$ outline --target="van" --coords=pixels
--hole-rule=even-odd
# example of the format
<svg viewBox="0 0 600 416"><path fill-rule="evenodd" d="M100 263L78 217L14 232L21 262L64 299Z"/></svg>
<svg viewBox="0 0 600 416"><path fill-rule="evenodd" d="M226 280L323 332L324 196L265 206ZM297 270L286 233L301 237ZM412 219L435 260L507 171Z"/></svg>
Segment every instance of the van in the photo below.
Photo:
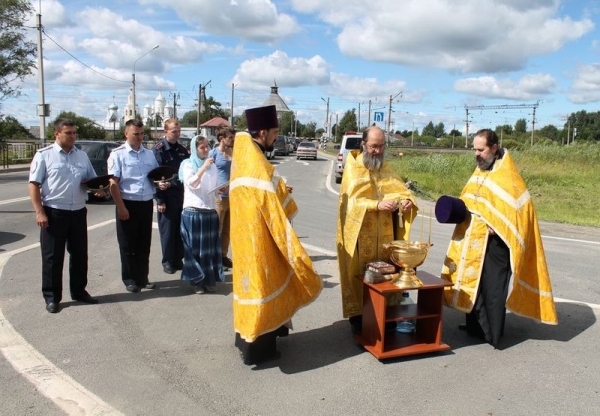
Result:
<svg viewBox="0 0 600 416"><path fill-rule="evenodd" d="M289 149L288 141L287 137L282 135L278 135L277 138L274 143L274 151L275 155L279 155L288 156L290 152Z"/></svg>
<svg viewBox="0 0 600 416"><path fill-rule="evenodd" d="M348 154L351 150L360 150L362 145L362 134L353 132L348 132L344 135L343 135L338 155L337 156L337 160L335 172L335 180L337 184L341 183L342 179L343 171L345 166L345 162Z"/></svg>

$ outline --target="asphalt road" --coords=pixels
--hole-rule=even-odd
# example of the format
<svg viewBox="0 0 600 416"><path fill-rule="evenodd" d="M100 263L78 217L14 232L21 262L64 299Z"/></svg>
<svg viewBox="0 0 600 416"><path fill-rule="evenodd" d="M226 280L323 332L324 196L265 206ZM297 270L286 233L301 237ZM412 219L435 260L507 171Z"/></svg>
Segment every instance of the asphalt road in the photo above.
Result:
<svg viewBox="0 0 600 416"><path fill-rule="evenodd" d="M99 306L70 302L66 292L63 311L55 315L47 314L40 291L41 263L36 222L27 196L27 172L0 174L3 192L0 201L0 413L8 415L120 414L131 415L342 415L382 414L430 415L593 415L600 405L600 361L594 357L600 333L596 322L600 309L600 279L596 278L600 255L600 229L540 224L560 320L557 326L540 325L509 313L500 349L480 343L456 328L464 316L445 307L442 339L453 348L449 352L379 361L352 340L348 323L342 319L338 272L334 245L337 213L337 187L331 177L331 161L321 157L316 161L296 161L294 156L274 159L278 172L292 184L300 212L292 223L325 283L320 298L296 314L290 336L277 341L282 358L261 366L244 366L233 343L231 278L219 285L217 294L194 295L175 275L164 275L160 266L160 245L157 229L152 237L151 278L160 289L134 294L126 292L120 280L120 267L114 220L114 206L110 203L88 203L89 249L89 292L101 300ZM433 249L421 269L438 275L453 227L430 221L431 202L419 201L424 223L416 222L413 233L428 237L430 224Z"/></svg>

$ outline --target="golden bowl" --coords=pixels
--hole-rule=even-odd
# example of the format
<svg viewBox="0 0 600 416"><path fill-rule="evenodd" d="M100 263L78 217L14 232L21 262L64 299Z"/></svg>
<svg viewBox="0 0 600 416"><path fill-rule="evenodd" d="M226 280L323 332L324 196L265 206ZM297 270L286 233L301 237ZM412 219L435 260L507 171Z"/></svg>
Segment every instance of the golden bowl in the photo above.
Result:
<svg viewBox="0 0 600 416"><path fill-rule="evenodd" d="M382 246L389 251L390 260L403 269L398 279L393 283L397 286L402 288L421 287L422 283L417 277L414 268L423 264L427 256L430 245L429 243L401 241L402 240L396 240Z"/></svg>

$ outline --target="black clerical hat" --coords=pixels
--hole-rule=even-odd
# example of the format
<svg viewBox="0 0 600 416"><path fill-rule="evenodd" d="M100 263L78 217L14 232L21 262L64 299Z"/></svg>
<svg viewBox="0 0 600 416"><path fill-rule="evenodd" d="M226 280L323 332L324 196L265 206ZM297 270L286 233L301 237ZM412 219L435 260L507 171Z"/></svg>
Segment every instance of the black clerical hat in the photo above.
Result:
<svg viewBox="0 0 600 416"><path fill-rule="evenodd" d="M436 203L435 210L436 219L441 223L447 223L458 224L463 222L466 218L467 210L465 203L461 199L445 195L439 198Z"/></svg>
<svg viewBox="0 0 600 416"><path fill-rule="evenodd" d="M155 168L148 173L148 177L156 183L163 182L167 182L172 180L177 173L177 169L173 167L169 166L160 166Z"/></svg>
<svg viewBox="0 0 600 416"><path fill-rule="evenodd" d="M105 190L108 190L109 185L109 181L114 175L110 174L108 175L98 176L94 178L89 179L82 181L82 185L84 185L88 190L93 191L99 191L101 187Z"/></svg>
<svg viewBox="0 0 600 416"><path fill-rule="evenodd" d="M278 124L277 113L275 105L271 105L269 106L253 108L245 110L246 119L247 121L248 131L252 132L253 131L267 130L273 128L277 128Z"/></svg>

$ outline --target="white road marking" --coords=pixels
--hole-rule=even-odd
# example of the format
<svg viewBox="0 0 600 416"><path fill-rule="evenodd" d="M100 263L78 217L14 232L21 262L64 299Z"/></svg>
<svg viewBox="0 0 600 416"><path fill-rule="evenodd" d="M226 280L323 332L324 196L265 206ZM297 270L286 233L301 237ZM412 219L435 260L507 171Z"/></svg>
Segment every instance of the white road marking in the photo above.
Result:
<svg viewBox="0 0 600 416"><path fill-rule="evenodd" d="M566 238L560 237L550 236L546 236L542 235L543 238L548 239L553 239L563 241L577 242L578 243L591 244L600 245L600 242L596 241L583 240L579 239Z"/></svg>
<svg viewBox="0 0 600 416"><path fill-rule="evenodd" d="M334 189L331 184L332 176L334 168L334 161L332 160L330 160L331 164L331 169L330 169L326 179L326 186L329 191L339 196L339 192Z"/></svg>
<svg viewBox="0 0 600 416"><path fill-rule="evenodd" d="M21 374L36 387L39 392L54 402L57 406L70 415L80 414L87 415L123 415L121 413L66 374L42 355L18 333L5 317L0 308L0 350L5 358L17 372ZM39 247L39 242L0 255L0 281L4 266L12 256ZM89 231L115 222L114 219L88 227Z"/></svg>
<svg viewBox="0 0 600 416"><path fill-rule="evenodd" d="M19 202L26 201L30 200L30 197L19 197L21 198L17 198L6 200L0 201L0 205L2 205Z"/></svg>
<svg viewBox="0 0 600 416"><path fill-rule="evenodd" d="M118 411L62 371L31 346L12 326L5 318L0 309L0 350L8 362L31 383L35 386L38 391L48 398L69 415L81 414L86 415L123 415Z"/></svg>

